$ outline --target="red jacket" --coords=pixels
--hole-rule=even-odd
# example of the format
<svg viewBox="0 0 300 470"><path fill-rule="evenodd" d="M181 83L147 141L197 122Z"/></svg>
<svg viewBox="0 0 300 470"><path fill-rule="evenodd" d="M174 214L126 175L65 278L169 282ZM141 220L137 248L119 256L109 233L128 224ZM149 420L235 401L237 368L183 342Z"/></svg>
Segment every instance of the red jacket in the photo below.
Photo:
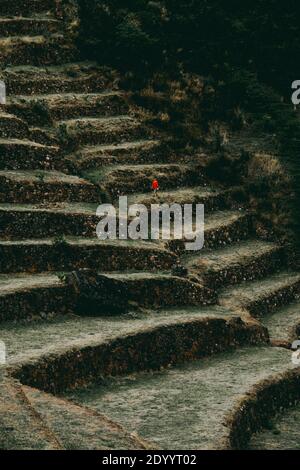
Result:
<svg viewBox="0 0 300 470"><path fill-rule="evenodd" d="M155 178L152 183L152 190L155 190L159 189L159 184L157 180Z"/></svg>

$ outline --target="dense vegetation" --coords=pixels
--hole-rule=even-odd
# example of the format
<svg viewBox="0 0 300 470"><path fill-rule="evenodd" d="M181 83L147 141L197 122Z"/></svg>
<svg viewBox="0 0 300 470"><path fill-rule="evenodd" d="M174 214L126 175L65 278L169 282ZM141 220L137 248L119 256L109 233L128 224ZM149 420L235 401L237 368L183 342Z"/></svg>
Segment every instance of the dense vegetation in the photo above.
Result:
<svg viewBox="0 0 300 470"><path fill-rule="evenodd" d="M250 113L257 128L276 136L282 162L287 165L293 178L296 201L294 205L294 224L300 241L300 230L297 226L300 219L300 129L299 118L290 101L292 80L300 79L300 49L299 2L292 0L281 2L277 0L226 0L182 0L178 2L171 0L154 1L140 0L80 0L81 20L80 44L84 55L121 69L127 76L134 77L135 86L142 88L157 73L164 73L173 80L184 72L199 74L207 78L214 97L206 95L205 102L206 113L198 116L202 121L227 120L238 111L243 122L242 113Z"/></svg>
<svg viewBox="0 0 300 470"><path fill-rule="evenodd" d="M300 52L299 3L295 0L288 0L284 2L260 0L249 1L229 0L183 0L179 2L172 0L155 1L139 0L80 0L82 15L82 36L86 46L90 47L90 54L124 68L161 67L180 62L197 72L204 73L218 70L223 74L225 70L232 67L244 68L259 74L259 78L286 91L300 70L300 64L297 60Z"/></svg>

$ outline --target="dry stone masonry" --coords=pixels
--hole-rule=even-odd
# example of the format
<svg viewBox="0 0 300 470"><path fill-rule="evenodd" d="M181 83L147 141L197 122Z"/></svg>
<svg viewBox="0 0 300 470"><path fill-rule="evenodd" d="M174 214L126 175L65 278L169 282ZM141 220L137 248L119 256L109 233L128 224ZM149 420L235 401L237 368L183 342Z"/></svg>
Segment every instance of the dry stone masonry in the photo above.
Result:
<svg viewBox="0 0 300 470"><path fill-rule="evenodd" d="M290 270L285 246L257 238L252 227L253 214L235 200L236 188L223 186L207 177L203 159L187 157L168 146L170 137L146 124L144 111L131 104L130 93L120 90L118 73L103 65L83 61L75 47L77 21L75 1L33 0L1 0L0 37L0 80L6 84L7 100L0 107L0 338L7 348L7 362L0 366L0 447L6 449L193 449L246 448L251 438L280 407L286 408L300 399L300 368L291 361L290 344L298 337L300 321L299 311L300 273ZM205 203L205 250L187 255L183 241L99 241L96 237L96 207L103 201L114 202L119 195L128 194L130 203L142 203L148 206L157 201L149 190L154 177L160 181L159 201L167 203ZM106 276L105 286L121 285L126 308L112 315L109 308L91 312L87 303L77 310L74 294L65 280L69 272L83 268L93 269ZM268 445L270 438L265 435L252 441L252 448ZM176 275L175 264L185 267L185 276Z"/></svg>

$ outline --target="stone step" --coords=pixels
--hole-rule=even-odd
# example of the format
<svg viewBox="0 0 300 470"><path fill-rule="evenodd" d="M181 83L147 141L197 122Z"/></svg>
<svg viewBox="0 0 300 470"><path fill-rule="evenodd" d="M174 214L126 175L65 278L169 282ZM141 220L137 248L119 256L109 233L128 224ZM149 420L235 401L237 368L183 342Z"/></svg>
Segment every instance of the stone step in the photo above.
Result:
<svg viewBox="0 0 300 470"><path fill-rule="evenodd" d="M149 242L125 240L113 240L101 241L96 238L91 239L85 238L68 238L62 237L58 239L29 240L13 241L4 241L0 239L0 273L20 272L69 271L85 268L96 269L104 271L117 271L129 269L136 270L169 270L177 261L177 256L154 243Z"/></svg>
<svg viewBox="0 0 300 470"><path fill-rule="evenodd" d="M166 142L158 140L140 140L138 141L126 142L118 144L86 146L81 148L75 153L67 156L66 159L70 164L70 168L75 169L80 172L97 168L108 165L121 164L151 164L167 162L172 163L177 159L169 148Z"/></svg>
<svg viewBox="0 0 300 470"><path fill-rule="evenodd" d="M17 138L26 139L29 135L29 130L28 126L24 121L19 118L8 113L4 112L0 110L0 139Z"/></svg>
<svg viewBox="0 0 300 470"><path fill-rule="evenodd" d="M12 240L44 238L64 236L74 236L95 237L96 233L96 228L100 218L96 214L98 204L61 203L45 204L35 205L29 204L0 204L0 238ZM205 218L205 239L206 247L213 247L222 246L246 238L249 233L250 223L248 214L232 211L225 211L213 213ZM172 240L172 225L171 223L171 240L160 240L169 250L182 253L185 249L185 240Z"/></svg>
<svg viewBox="0 0 300 470"><path fill-rule="evenodd" d="M0 37L6 37L20 35L26 35L31 36L51 34L62 31L62 22L54 18L45 17L41 16L27 17L13 16L15 17L0 17Z"/></svg>
<svg viewBox="0 0 300 470"><path fill-rule="evenodd" d="M262 324L268 329L271 341L275 344L286 347L291 347L293 341L300 339L300 304L299 300L289 305L282 307L264 316L261 320ZM300 286L299 288L299 292L297 296L298 300L300 296Z"/></svg>
<svg viewBox="0 0 300 470"><path fill-rule="evenodd" d="M300 412L300 404L295 404L288 409L283 410L269 420L265 428L253 435L248 447L251 450L288 451L287 450L291 451L300 450L299 430Z"/></svg>
<svg viewBox="0 0 300 470"><path fill-rule="evenodd" d="M13 203L24 203L28 202L32 203L53 202L61 202L65 201L72 202L87 202L92 203L101 201L99 191L97 187L86 181L81 178L57 172L39 171L0 171L0 202Z"/></svg>
<svg viewBox="0 0 300 470"><path fill-rule="evenodd" d="M0 139L0 170L9 170L48 169L52 169L59 164L60 151L58 147L54 146L46 146L29 140L13 139Z"/></svg>
<svg viewBox="0 0 300 470"><path fill-rule="evenodd" d="M61 64L76 58L76 51L73 45L66 42L64 35L56 34L51 36L13 36L0 38L0 59L3 65L32 65L36 66L41 65L50 65Z"/></svg>
<svg viewBox="0 0 300 470"><path fill-rule="evenodd" d="M119 425L113 422L101 414L93 410L43 392L39 390L24 386L23 390L31 405L39 414L46 424L59 439L66 450L136 450L154 449L150 444L139 438L129 433Z"/></svg>
<svg viewBox="0 0 300 470"><path fill-rule="evenodd" d="M200 254L196 254L188 255L185 260L185 264L191 273L197 274L209 287L219 288L225 285L236 284L240 282L253 280L262 278L280 268L285 264L285 252L284 248L274 243L257 240L248 240L223 248L215 250L209 250Z"/></svg>
<svg viewBox="0 0 300 470"><path fill-rule="evenodd" d="M137 302L144 307L164 307L192 305L208 305L214 303L216 299L215 293L201 284L193 282L187 278L174 276L167 273L152 273L144 272L140 273L130 272L122 272L118 273L107 273L108 278L119 280L126 284L129 301Z"/></svg>
<svg viewBox="0 0 300 470"><path fill-rule="evenodd" d="M115 72L106 67L101 67L94 63L88 62L80 62L76 63L67 63L59 66L49 66L45 67L41 66L21 66L7 67L1 74L7 86L8 96L15 95L22 95L70 93L93 93L115 88L118 80Z"/></svg>
<svg viewBox="0 0 300 470"><path fill-rule="evenodd" d="M99 219L96 215L98 204L70 203L53 203L33 205L34 204L0 204L0 231L1 237L13 240L16 239L49 237L62 236L95 236L97 226Z"/></svg>
<svg viewBox="0 0 300 470"><path fill-rule="evenodd" d="M74 300L71 292L64 284L57 275L47 273L45 274L24 274L0 275L0 321L30 319L57 313L65 313L71 310L74 306Z"/></svg>
<svg viewBox="0 0 300 470"><path fill-rule="evenodd" d="M7 347L7 365L23 383L54 393L60 393L75 386L92 383L100 378L138 371L158 369L186 361L198 359L240 346L263 344L267 344L268 338L266 331L260 324L246 321L222 307L216 305L208 307L197 307L171 308L158 311L154 310L119 316L103 317L66 315L34 322L1 323L1 336ZM73 372L66 374L65 369Z"/></svg>
<svg viewBox="0 0 300 470"><path fill-rule="evenodd" d="M1 14L6 15L22 16L35 13L42 13L55 10L55 0L14 0L13 2L10 0L1 0Z"/></svg>
<svg viewBox="0 0 300 470"><path fill-rule="evenodd" d="M34 141L43 145L50 146L55 146L63 148L64 144L64 137L60 135L52 124L45 126L44 124L40 126L29 126L30 135L30 139ZM64 158L61 158L61 166L65 167L64 162ZM43 115L47 117L47 112ZM68 170L67 166L65 170ZM42 116L41 120L44 119Z"/></svg>
<svg viewBox="0 0 300 470"><path fill-rule="evenodd" d="M245 309L249 311L252 316L260 318L267 314L272 312L294 300L300 293L300 273L289 271L283 271L260 280L249 283L245 283L229 288L222 290L219 296L219 300L222 305L225 305L233 310L238 310Z"/></svg>
<svg viewBox="0 0 300 470"><path fill-rule="evenodd" d="M62 450L63 448L55 435L47 426L44 421L30 404L20 384L13 380L3 376L0 370L0 401L1 425L0 445L1 449L10 450Z"/></svg>
<svg viewBox="0 0 300 470"><path fill-rule="evenodd" d="M143 204L148 208L150 208L152 204L179 204L183 207L184 204L204 204L205 208L205 213L214 210L222 209L230 207L231 203L231 191L221 188L214 188L204 185L206 186L194 187L189 188L187 187L171 191L159 191L155 196L151 190L147 193L132 194L128 199L128 204Z"/></svg>
<svg viewBox="0 0 300 470"><path fill-rule="evenodd" d="M89 172L84 172L83 175L86 179L99 186L104 191L108 193L113 199L121 195L127 195L141 191L147 191L151 192L151 183L156 177L162 190L199 185L205 181L201 166L194 165L172 164L132 165L120 165L103 168Z"/></svg>
<svg viewBox="0 0 300 470"><path fill-rule="evenodd" d="M244 211L225 210L214 212L205 217L204 230L204 248L215 248L225 246L248 238L252 230L252 215ZM164 241L165 246L172 251L183 254L185 250L185 244L195 240L200 234L197 231L197 227L193 223L193 230L194 236L188 239L185 235L182 240L174 239L174 224L171 224L171 239Z"/></svg>
<svg viewBox="0 0 300 470"><path fill-rule="evenodd" d="M119 143L132 139L144 138L146 135L146 130L140 121L127 115L119 115L121 116L99 118L89 117L68 120L58 123L58 129L62 135L77 147L86 144L104 144Z"/></svg>
<svg viewBox="0 0 300 470"><path fill-rule="evenodd" d="M6 274L0 276L0 321L26 318L30 319L39 316L62 313L74 310L76 300L73 292L56 274L43 273L39 274ZM194 305L209 305L216 301L215 294L207 288L184 278L176 277L166 273L134 272L126 273L105 273L108 279L117 280L127 289L128 301L133 302L141 307L157 308L162 307Z"/></svg>
<svg viewBox="0 0 300 470"><path fill-rule="evenodd" d="M279 407L281 395L279 387L274 387L273 398L268 411L265 401L254 395L254 391L267 389L278 380L283 381L283 374L295 373L294 382L298 381L298 387L294 386L294 395L300 397L299 372L292 363L290 352L284 349L268 347L248 347L229 352L218 354L208 358L151 373L137 373L118 377L104 383L70 392L67 396L81 404L102 412L128 429L165 450L207 450L234 449L246 439L255 426L254 419L260 420L261 411L273 413L275 406ZM252 424L247 428L247 420ZM265 404L263 409L261 403Z"/></svg>
<svg viewBox="0 0 300 470"><path fill-rule="evenodd" d="M43 124L48 125L58 120L87 116L111 116L115 114L119 115L128 111L128 106L122 93L115 91L109 91L101 93L90 93L82 94L78 93L56 94L26 96L28 95L9 97L7 104L7 110L11 113L25 119L28 124L33 126Z"/></svg>

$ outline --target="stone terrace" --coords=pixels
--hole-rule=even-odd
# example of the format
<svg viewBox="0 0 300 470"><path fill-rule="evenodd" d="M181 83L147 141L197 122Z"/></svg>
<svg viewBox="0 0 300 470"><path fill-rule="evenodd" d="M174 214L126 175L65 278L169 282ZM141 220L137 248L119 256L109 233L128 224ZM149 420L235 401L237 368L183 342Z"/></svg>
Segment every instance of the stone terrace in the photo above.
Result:
<svg viewBox="0 0 300 470"><path fill-rule="evenodd" d="M300 397L300 371L291 361L290 344L297 336L300 319L297 301L300 290L300 274L289 269L286 248L278 243L257 239L252 226L253 214L235 198L235 188L223 186L207 178L204 158L185 155L172 149L169 136L149 126L145 120L146 113L131 104L130 94L120 89L118 73L106 67L83 61L74 45L66 18L63 22L55 0L2 0L0 24L0 76L7 86L7 104L0 107L0 339L7 346L7 365L0 367L0 444L2 449L196 449L243 448L268 417ZM95 232L97 223L96 208L103 201L115 201L121 194L128 194L130 203L204 203L206 213L205 246L202 251L187 255L181 241L98 241ZM64 274L79 268L95 268L112 280L118 279L126 289L133 310L121 316L94 316L87 310L83 316L77 315L73 294L64 282ZM171 266L181 262L189 272L185 277L175 276ZM159 178L161 189L157 200L150 191L151 179Z"/></svg>

